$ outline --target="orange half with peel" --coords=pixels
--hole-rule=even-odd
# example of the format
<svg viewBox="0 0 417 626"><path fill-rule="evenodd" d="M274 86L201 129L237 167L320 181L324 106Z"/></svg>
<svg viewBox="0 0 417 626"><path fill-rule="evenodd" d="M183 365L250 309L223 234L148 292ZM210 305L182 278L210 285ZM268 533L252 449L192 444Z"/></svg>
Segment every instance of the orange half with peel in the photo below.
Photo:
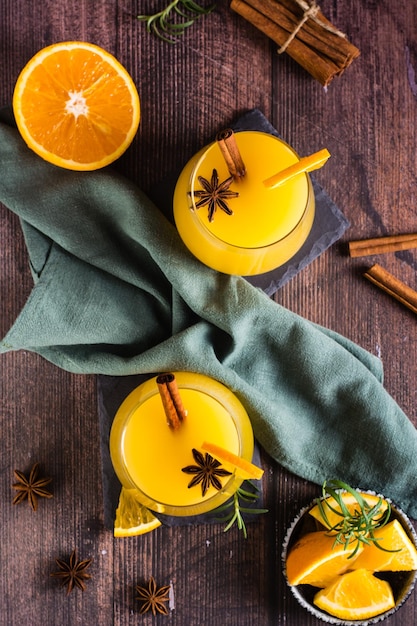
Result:
<svg viewBox="0 0 417 626"><path fill-rule="evenodd" d="M115 57L100 47L86 42L70 41L51 45L39 51L27 64L18 77L13 94L13 111L19 131L29 148L47 161L64 168L75 170L94 170L110 164L122 155L135 137L140 119L140 105L138 93L130 75Z"/></svg>
<svg viewBox="0 0 417 626"><path fill-rule="evenodd" d="M223 463L227 463L234 468L236 476L245 480L250 479L261 479L263 475L264 470L244 459L217 445L209 442L204 442L201 447L204 450Z"/></svg>

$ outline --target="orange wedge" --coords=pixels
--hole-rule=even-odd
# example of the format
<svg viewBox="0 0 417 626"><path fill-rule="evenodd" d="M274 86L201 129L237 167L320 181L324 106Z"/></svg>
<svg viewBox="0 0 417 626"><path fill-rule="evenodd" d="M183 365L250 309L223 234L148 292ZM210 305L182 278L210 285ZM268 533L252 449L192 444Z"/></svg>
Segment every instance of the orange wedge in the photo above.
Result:
<svg viewBox="0 0 417 626"><path fill-rule="evenodd" d="M13 96L13 110L18 128L24 140L32 150L47 161L64 168L76 170L94 170L106 166L122 155L131 143L137 132L140 116L140 102L134 82L124 67L109 53L100 47L86 42L72 41L54 44L39 51L27 64L18 77Z"/></svg>
<svg viewBox="0 0 417 626"><path fill-rule="evenodd" d="M314 598L314 604L328 613L343 620L364 620L381 614L395 607L395 602L390 585L385 581L378 579L370 572L364 569L359 569L337 578L331 585L317 593Z"/></svg>
<svg viewBox="0 0 417 626"><path fill-rule="evenodd" d="M323 506L328 520L328 524L323 518L319 506L315 505L308 513L329 529L340 523L343 518L342 516L331 510L331 508L341 512L340 506L333 497L327 497L323 502ZM341 497L350 514L354 514L360 508L357 500L351 493L347 492L339 494ZM359 492L371 508L377 504L380 499L377 495ZM387 510L387 504L386 500L382 500L377 516L379 517Z"/></svg>
<svg viewBox="0 0 417 626"><path fill-rule="evenodd" d="M374 543L366 546L361 554L352 566L353 569L360 568L365 568L371 571L406 571L417 570L417 550L398 520L394 520L385 526L374 531L374 537L378 539L379 549Z"/></svg>
<svg viewBox="0 0 417 626"><path fill-rule="evenodd" d="M326 587L335 577L351 568L356 556L349 558L354 548L350 550L345 548L343 544L335 543L335 538L327 535L325 531L310 532L300 538L291 549L286 560L286 575L290 585L309 584L318 587ZM360 547L357 554L364 548Z"/></svg>
<svg viewBox="0 0 417 626"><path fill-rule="evenodd" d="M245 480L250 479L261 479L263 475L264 470L244 459L215 444L207 442L203 442L201 448L223 463L227 463L235 469L236 476Z"/></svg>
<svg viewBox="0 0 417 626"><path fill-rule="evenodd" d="M114 537L130 537L145 534L152 531L161 526L161 522L154 516L152 512L143 505L138 498L136 489L129 489L122 487L119 498L119 503L116 512L114 527Z"/></svg>

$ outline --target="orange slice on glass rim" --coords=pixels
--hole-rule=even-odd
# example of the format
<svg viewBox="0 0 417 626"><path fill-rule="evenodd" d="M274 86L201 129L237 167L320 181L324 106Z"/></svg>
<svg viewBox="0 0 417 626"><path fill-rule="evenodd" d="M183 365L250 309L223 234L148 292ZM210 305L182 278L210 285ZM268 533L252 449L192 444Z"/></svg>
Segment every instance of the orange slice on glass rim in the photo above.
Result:
<svg viewBox="0 0 417 626"><path fill-rule="evenodd" d="M75 170L94 170L106 166L121 156L131 143L136 134L140 118L140 101L134 82L125 68L107 51L91 43L75 41L54 44L42 49L30 59L18 77L13 94L13 109L18 129L28 147L47 161L64 168Z"/></svg>
<svg viewBox="0 0 417 626"><path fill-rule="evenodd" d="M116 512L114 526L114 537L128 537L140 535L150 532L161 526L161 522L153 514L153 513L142 504L137 496L138 493L136 489L129 489L122 487L119 498L119 503Z"/></svg>
<svg viewBox="0 0 417 626"><path fill-rule="evenodd" d="M217 445L209 442L204 442L201 447L204 450L223 463L227 463L233 467L237 476L245 480L250 479L261 479L263 475L264 470L244 459Z"/></svg>

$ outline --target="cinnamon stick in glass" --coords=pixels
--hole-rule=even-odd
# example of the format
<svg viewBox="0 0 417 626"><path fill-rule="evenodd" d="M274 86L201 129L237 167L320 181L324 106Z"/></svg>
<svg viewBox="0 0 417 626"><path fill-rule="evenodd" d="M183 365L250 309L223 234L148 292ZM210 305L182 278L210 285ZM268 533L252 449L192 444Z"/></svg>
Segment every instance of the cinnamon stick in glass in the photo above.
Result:
<svg viewBox="0 0 417 626"><path fill-rule="evenodd" d="M176 431L180 427L185 418L187 413L183 405L174 374L170 373L166 373L158 375L156 381L166 416L169 427Z"/></svg>
<svg viewBox="0 0 417 626"><path fill-rule="evenodd" d="M216 140L227 165L229 172L234 179L237 180L244 177L246 173L246 168L240 153L233 130L231 129L226 129L217 133Z"/></svg>
<svg viewBox="0 0 417 626"><path fill-rule="evenodd" d="M359 49L349 42L346 36L341 32L328 20L324 16L315 2L308 3L304 0L232 0L230 5L232 9L277 43L279 47L278 52L286 52L324 86L328 85L334 77L341 74L360 54Z"/></svg>
<svg viewBox="0 0 417 626"><path fill-rule="evenodd" d="M415 313L417 313L417 292L407 285L395 277L379 265L375 264L363 274L365 277L385 292L396 299Z"/></svg>
<svg viewBox="0 0 417 626"><path fill-rule="evenodd" d="M367 256L375 254L405 250L417 248L417 236L416 232L411 234L406 234L393 236L389 236L359 240L349 242L349 253L351 257Z"/></svg>

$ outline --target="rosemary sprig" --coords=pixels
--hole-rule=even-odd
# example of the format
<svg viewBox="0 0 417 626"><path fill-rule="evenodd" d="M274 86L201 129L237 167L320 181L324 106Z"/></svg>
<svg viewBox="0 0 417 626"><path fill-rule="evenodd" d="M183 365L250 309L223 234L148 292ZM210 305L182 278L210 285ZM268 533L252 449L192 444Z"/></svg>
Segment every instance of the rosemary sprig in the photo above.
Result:
<svg viewBox="0 0 417 626"><path fill-rule="evenodd" d="M373 544L380 549L389 552L398 551L385 549L377 542L382 541L374 536L375 530L384 526L389 520L391 513L391 504L387 501L387 509L382 510L383 499L379 498L375 505L370 505L360 493L342 481L333 479L323 483L322 490L323 499L316 500L321 516L329 529L328 534L335 537L335 543L343 544L345 549L351 548L354 543L354 549L348 558L355 556L362 544L369 545ZM343 492L348 492L354 497L358 504L351 513L343 500ZM331 525L327 516L326 509L337 515L341 519L335 524ZM335 499L336 506L329 503L329 496Z"/></svg>
<svg viewBox="0 0 417 626"><path fill-rule="evenodd" d="M253 503L259 498L259 489L249 479L242 484L248 483L254 491L251 491L240 486L234 494L232 499L227 502L215 510L219 512L227 511L226 515L220 518L216 518L221 522L228 522L223 532L227 532L236 523L239 530L242 530L245 538L247 538L247 531L244 519L241 513L256 514L268 513L268 509L255 508L242 506L240 499L241 500Z"/></svg>
<svg viewBox="0 0 417 626"><path fill-rule="evenodd" d="M136 19L145 22L147 31L152 32L161 39L170 43L176 43L178 36L183 35L187 28L193 25L196 20L203 15L207 15L214 10L215 4L205 7L202 6L193 0L172 0L164 9L154 14L148 15L138 15Z"/></svg>

